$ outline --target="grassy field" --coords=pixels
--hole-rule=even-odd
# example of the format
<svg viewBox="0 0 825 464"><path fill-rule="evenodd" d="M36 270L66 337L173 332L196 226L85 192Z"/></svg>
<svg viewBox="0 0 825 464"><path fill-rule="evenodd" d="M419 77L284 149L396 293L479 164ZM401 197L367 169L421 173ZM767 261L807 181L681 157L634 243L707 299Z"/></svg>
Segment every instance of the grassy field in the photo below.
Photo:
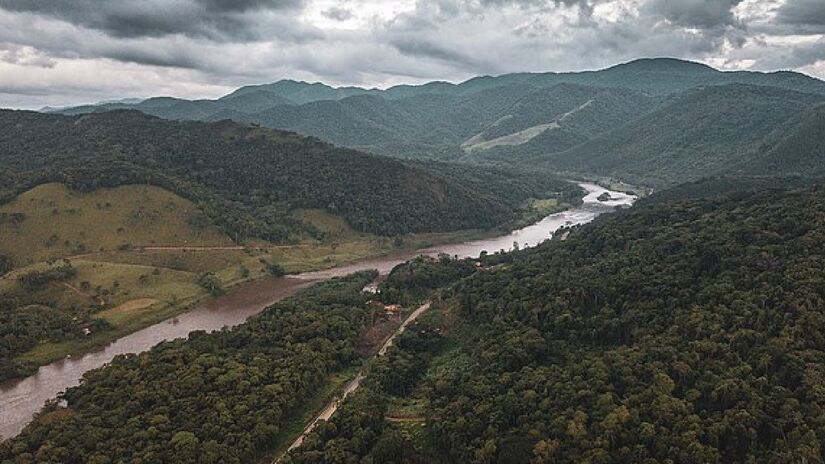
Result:
<svg viewBox="0 0 825 464"><path fill-rule="evenodd" d="M129 333L179 314L210 295L197 281L203 273L214 273L224 289L270 275L267 265L275 262L289 274L323 269L401 251L421 248L443 243L464 241L495 235L496 231L473 230L445 233L413 234L392 238L382 237L355 231L342 219L321 210L296 210L294 216L318 231L314 236L298 237L298 243L286 246L260 242L237 244L206 220L192 203L172 193L156 187L131 185L85 193L71 191L61 184L44 184L24 193L10 203L0 206L7 219L0 222L0 254L11 257L15 270L0 278L0 298L16 298L21 304L36 303L75 315L82 320L97 318L105 320L110 328L79 339L45 341L17 359L39 365L107 343ZM22 275L59 266L67 260L77 272L70 278L50 283L35 290L24 288L18 278ZM560 207L555 200L534 200L524 207L524 222L536 219Z"/></svg>
<svg viewBox="0 0 825 464"><path fill-rule="evenodd" d="M0 222L0 253L11 257L16 266L23 266L37 262L94 252L116 250L120 248L158 244L167 245L182 245L195 243L205 245L221 245L233 243L228 237L209 223L192 203L172 193L157 187L132 185L98 190L89 193L73 192L61 184L50 183L42 185L24 193L10 203L0 206L0 213L22 213L25 217L20 223Z"/></svg>

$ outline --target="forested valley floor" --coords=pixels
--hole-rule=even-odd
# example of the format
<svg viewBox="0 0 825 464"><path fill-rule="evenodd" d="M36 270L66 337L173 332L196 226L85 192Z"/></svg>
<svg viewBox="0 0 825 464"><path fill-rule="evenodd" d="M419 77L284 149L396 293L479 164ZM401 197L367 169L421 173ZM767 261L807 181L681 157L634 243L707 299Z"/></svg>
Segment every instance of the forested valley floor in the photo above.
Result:
<svg viewBox="0 0 825 464"><path fill-rule="evenodd" d="M524 251L484 256L481 260L419 259L395 269L381 288L382 303L413 304L423 298L433 298L433 309L402 336L389 355L374 362L362 388L346 400L330 421L318 427L285 461L294 463L349 462L590 462L595 463L818 462L825 431L822 387L825 340L818 329L825 323L825 249L825 201L821 187L794 189L759 188L733 192L707 188L678 190L576 228L567 236ZM373 276L362 274L319 285L268 310L241 327L212 334L194 334L189 340L165 343L147 353L115 359L112 366L89 373L83 385L64 394L67 407L50 406L21 435L0 445L3 462L167 462L171 452L179 462L246 462L267 456L278 432L325 376L358 363L355 348L359 335L373 320L375 308L361 289Z"/></svg>

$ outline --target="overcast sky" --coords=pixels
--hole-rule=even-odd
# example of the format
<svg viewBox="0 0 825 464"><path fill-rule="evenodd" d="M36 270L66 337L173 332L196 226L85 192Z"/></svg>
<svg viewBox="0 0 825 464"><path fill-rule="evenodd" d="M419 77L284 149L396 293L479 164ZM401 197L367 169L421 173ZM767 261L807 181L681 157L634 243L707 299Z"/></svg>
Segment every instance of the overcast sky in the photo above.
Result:
<svg viewBox="0 0 825 464"><path fill-rule="evenodd" d="M0 107L38 108L44 105L67 105L118 98L170 95L186 98L214 98L244 84L271 82L284 78L323 82L333 85L385 86L434 80L461 81L475 75L527 71L559 71L596 69L641 57L666 56L697 60L722 69L778 70L792 69L825 79L825 0L396 0L0 0Z"/></svg>

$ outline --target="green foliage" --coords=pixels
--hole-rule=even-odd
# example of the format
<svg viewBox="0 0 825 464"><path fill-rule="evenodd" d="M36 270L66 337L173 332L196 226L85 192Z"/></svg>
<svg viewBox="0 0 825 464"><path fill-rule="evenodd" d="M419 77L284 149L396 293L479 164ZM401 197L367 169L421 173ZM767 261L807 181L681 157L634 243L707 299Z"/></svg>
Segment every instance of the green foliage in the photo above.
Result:
<svg viewBox="0 0 825 464"><path fill-rule="evenodd" d="M429 424L431 442L454 462L820 462L825 426L822 365L825 360L825 339L821 335L825 302L825 199L822 188L789 191L757 190L706 199L643 200L634 207L577 229L564 241L554 241L513 254L512 262L496 271L480 272L459 282L452 300L464 329L463 346L472 361L466 368L443 371L428 381L432 420Z"/></svg>
<svg viewBox="0 0 825 464"><path fill-rule="evenodd" d="M274 262L267 262L265 268L266 266L267 271L271 275L278 277L280 276L284 276L286 273L282 266L277 263L273 261Z"/></svg>
<svg viewBox="0 0 825 464"><path fill-rule="evenodd" d="M450 173L458 170L440 165L407 164L399 161L333 147L314 139L225 121L211 123L166 121L129 110L72 117L20 111L1 111L0 116L0 143L5 148L0 155L5 170L0 180L0 200L7 200L37 184L59 181L76 190L91 191L102 187L148 183L168 189L196 203L211 221L237 240L254 237L284 243L303 230L303 224L289 213L294 208L320 208L346 219L357 230L388 236L414 232L447 231L476 228L490 228L513 220L515 209L528 198L541 198L544 191L575 193L576 187L544 174L476 169L468 182Z"/></svg>
<svg viewBox="0 0 825 464"><path fill-rule="evenodd" d="M387 304L403 304L407 305L415 303L437 288L443 287L464 277L471 275L476 269L474 261L469 259L454 259L444 253L435 258L424 256L419 256L405 263L396 266L379 286L381 300Z"/></svg>
<svg viewBox="0 0 825 464"><path fill-rule="evenodd" d="M316 285L269 308L240 326L212 333L192 332L188 339L165 342L142 354L119 356L107 367L88 372L80 386L68 390L62 397L68 405L64 408L56 404L48 405L21 435L0 444L0 463L48 462L74 463L97 462L129 462L230 463L249 462L270 449L282 423L304 404L311 393L322 386L328 374L351 365L357 358L355 351L359 334L372 319L371 310L366 304L369 295L362 293L361 288L376 277L374 272L364 272Z"/></svg>
<svg viewBox="0 0 825 464"><path fill-rule="evenodd" d="M400 395L409 393L411 387L419 381L433 357L443 347L444 337L429 324L418 321L399 337L397 343L384 358L377 360L370 370L360 389L348 397L330 420L319 424L305 439L302 446L289 453L282 461L287 464L321 464L335 462L362 462L373 463L408 462L404 458L415 454L410 444L388 427L384 417L387 410L388 400L391 395Z"/></svg>
<svg viewBox="0 0 825 464"><path fill-rule="evenodd" d="M14 268L14 264L11 258L5 255L0 254L0 276L3 276Z"/></svg>
<svg viewBox="0 0 825 464"><path fill-rule="evenodd" d="M207 272L200 275L198 279L198 284L205 289L213 296L219 296L225 293L224 292L220 278L211 272Z"/></svg>
<svg viewBox="0 0 825 464"><path fill-rule="evenodd" d="M55 267L50 267L44 270L34 270L21 274L18 279L23 288L28 291L36 291L52 281L62 281L67 280L75 276L77 271L69 261L66 261Z"/></svg>
<svg viewBox="0 0 825 464"><path fill-rule="evenodd" d="M57 311L45 306L37 305L20 305L12 299L4 299L0 304L0 380L3 380L30 373L33 366L25 365L13 359L18 355L32 348L42 341L62 341L82 336L82 329L89 317L81 313L76 313Z"/></svg>

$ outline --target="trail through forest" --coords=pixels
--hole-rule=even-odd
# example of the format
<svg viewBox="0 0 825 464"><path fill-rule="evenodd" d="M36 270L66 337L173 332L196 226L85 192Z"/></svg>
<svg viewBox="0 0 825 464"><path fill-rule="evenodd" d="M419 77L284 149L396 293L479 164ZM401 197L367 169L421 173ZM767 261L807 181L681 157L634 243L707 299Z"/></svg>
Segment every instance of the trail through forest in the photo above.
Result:
<svg viewBox="0 0 825 464"><path fill-rule="evenodd" d="M290 451L300 446L308 434L312 432L317 425L322 420L327 420L332 417L337 410L342 401L350 394L359 388L362 380L366 377L365 368L358 372L355 378L348 382L340 394L335 396L307 426L286 451L275 459L274 464L279 463L283 457ZM427 302L416 309L387 339L383 344L377 353L377 356L384 356L396 337L405 331L408 325L413 322L420 316L429 309L431 303Z"/></svg>

